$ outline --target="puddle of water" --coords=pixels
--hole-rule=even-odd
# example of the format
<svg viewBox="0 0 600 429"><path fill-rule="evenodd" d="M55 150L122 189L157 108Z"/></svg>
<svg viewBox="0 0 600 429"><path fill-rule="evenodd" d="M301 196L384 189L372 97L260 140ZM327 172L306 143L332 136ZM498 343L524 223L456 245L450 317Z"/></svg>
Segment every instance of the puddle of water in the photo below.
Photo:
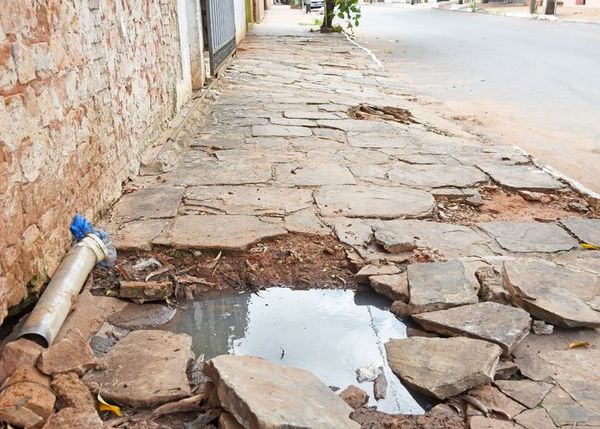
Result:
<svg viewBox="0 0 600 429"><path fill-rule="evenodd" d="M351 384L359 386L370 395L369 405L377 406L378 410L390 413L423 414L428 407L422 399L404 387L388 366L384 345L390 338L406 338L406 326L384 307L388 304L385 299L371 292L358 292L338 290L293 290L286 288L270 288L255 294L248 293L215 297L196 302L182 314L173 330L190 334L193 338L193 347L196 355L204 354L206 360L221 354L249 355L260 356L278 364L310 370L327 385L337 386L342 389ZM373 400L373 382L358 383L355 377L355 370L370 364L383 367L388 383L387 397L379 401Z"/></svg>

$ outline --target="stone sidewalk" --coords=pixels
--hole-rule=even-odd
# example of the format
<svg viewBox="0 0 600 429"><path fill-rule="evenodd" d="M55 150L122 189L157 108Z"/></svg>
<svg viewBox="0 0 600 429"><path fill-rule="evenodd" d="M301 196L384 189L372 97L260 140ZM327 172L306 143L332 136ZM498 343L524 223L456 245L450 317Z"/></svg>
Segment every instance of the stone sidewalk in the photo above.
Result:
<svg viewBox="0 0 600 429"><path fill-rule="evenodd" d="M512 147L482 141L462 130L460 125L432 114L372 61L366 53L340 35L308 34L303 26L277 26L278 19L290 20L290 13L276 8L242 45L217 86L213 102L194 113L165 158L177 159L165 172L140 176L115 206L106 224L120 250L151 250L154 246L231 251L244 251L271 238L288 234L334 235L348 247L348 256L378 290L395 300L391 310L403 317L413 316L424 329L444 335L485 339L502 348L501 368L519 370L522 378L473 393L480 401L524 404L510 417L519 424L481 417L472 421L471 427L511 427L540 428L600 425L600 352L594 348L600 345L600 314L600 251L582 249L581 243L600 245L599 213L560 181L535 167L527 156ZM529 335L530 317L559 327L552 336ZM411 374L413 387L430 394L437 391L431 380L417 380L427 374ZM476 307L479 301L491 301L508 309L490 311ZM527 311L512 318L510 302ZM583 346L566 349L575 340Z"/></svg>

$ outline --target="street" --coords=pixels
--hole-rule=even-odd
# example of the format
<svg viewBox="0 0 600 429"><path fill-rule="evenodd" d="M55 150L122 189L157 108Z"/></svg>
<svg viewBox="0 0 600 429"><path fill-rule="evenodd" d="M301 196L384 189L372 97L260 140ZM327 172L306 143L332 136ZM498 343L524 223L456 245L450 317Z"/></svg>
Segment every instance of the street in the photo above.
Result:
<svg viewBox="0 0 600 429"><path fill-rule="evenodd" d="M399 7L364 6L358 41L373 51L389 70L408 83L419 93L444 103L439 108L451 116L459 116L479 134L490 136L499 142L518 146L596 192L600 192L600 175L594 173L600 162L600 113L597 108L600 95L600 26L592 24L537 21L480 14L471 14L413 6Z"/></svg>

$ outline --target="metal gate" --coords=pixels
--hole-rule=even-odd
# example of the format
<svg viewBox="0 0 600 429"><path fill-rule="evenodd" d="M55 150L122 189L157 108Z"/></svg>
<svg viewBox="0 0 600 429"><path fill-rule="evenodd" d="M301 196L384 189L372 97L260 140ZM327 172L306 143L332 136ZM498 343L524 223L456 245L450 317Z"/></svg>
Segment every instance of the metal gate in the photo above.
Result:
<svg viewBox="0 0 600 429"><path fill-rule="evenodd" d="M219 68L231 53L235 51L236 47L235 20L234 5L233 0L206 0L206 6L208 30L208 42L210 61L211 74L214 76Z"/></svg>

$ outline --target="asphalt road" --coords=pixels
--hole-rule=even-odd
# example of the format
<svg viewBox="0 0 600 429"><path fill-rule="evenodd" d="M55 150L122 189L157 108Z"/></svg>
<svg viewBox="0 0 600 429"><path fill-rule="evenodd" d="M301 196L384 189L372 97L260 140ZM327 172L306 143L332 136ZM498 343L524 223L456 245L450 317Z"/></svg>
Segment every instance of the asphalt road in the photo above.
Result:
<svg viewBox="0 0 600 429"><path fill-rule="evenodd" d="M600 25L562 22L551 22L429 9L416 6L364 6L362 22L357 33L359 42L373 51L389 70L410 84L420 94L442 103L439 109L457 116L464 116L468 126L495 139L521 147L546 163L600 194Z"/></svg>

